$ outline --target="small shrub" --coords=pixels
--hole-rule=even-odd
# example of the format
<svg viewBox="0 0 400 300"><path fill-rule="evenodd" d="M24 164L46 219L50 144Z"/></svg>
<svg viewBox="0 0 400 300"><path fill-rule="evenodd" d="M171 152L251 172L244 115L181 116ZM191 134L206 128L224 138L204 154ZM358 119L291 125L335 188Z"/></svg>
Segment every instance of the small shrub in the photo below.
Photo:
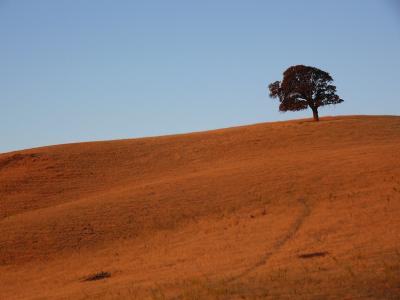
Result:
<svg viewBox="0 0 400 300"><path fill-rule="evenodd" d="M102 280L111 277L111 273L110 272L106 272L102 271L102 272L95 273L90 275L83 279L83 281L91 281Z"/></svg>

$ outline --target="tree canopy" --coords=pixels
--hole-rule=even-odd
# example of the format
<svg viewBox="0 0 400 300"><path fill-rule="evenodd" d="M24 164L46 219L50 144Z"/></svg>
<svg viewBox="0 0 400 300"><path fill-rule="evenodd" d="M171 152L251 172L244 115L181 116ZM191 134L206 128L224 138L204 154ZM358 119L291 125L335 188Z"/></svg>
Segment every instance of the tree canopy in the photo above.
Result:
<svg viewBox="0 0 400 300"><path fill-rule="evenodd" d="M326 105L342 103L343 101L336 93L336 86L332 85L333 80L329 73L326 72L314 67L301 65L296 65L288 68L283 74L283 80L274 82L269 85L270 97L279 99L280 103L279 110L283 112L290 111L297 111L309 108L310 107L313 112L314 121L319 121L318 112L318 107Z"/></svg>

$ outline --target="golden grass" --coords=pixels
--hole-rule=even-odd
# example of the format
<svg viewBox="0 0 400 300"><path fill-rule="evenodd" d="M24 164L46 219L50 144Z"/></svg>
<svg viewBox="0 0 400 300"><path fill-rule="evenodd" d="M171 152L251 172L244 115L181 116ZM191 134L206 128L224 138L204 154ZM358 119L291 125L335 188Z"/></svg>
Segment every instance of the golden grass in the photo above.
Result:
<svg viewBox="0 0 400 300"><path fill-rule="evenodd" d="M199 133L151 138L61 145L0 154L0 299L324 299L400 299L400 117L376 116L349 116L345 117L323 118L319 124L305 120L259 124ZM98 280L82 280L100 274L111 274Z"/></svg>

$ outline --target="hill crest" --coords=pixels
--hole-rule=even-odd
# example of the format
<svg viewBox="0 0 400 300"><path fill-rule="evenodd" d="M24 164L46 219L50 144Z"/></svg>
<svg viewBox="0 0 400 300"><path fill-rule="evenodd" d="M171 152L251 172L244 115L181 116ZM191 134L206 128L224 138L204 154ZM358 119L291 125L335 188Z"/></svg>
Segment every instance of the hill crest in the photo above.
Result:
<svg viewBox="0 0 400 300"><path fill-rule="evenodd" d="M377 299L399 291L397 285L400 246L398 236L400 204L400 117L378 116L324 117L319 123L302 120L260 124L187 134L135 139L58 145L0 154L0 299L35 299L32 291L43 298L84 299L81 277L102 270L111 272L111 277L99 285L84 286L88 297L110 299L118 290L128 294L132 285L139 298L151 296L151 289L157 286L170 298L185 289L208 299L227 287L235 298L262 290L274 295L295 297L295 289L305 291L307 300L334 291L344 297L371 295ZM23 282L29 282L24 289L15 290ZM42 280L50 281L44 290ZM29 274L28 269L37 270Z"/></svg>

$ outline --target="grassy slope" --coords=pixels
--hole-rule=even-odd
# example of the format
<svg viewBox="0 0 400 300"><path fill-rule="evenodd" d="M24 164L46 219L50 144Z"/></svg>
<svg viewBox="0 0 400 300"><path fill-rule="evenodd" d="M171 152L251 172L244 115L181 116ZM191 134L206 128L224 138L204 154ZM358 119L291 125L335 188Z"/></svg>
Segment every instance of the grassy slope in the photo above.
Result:
<svg viewBox="0 0 400 300"><path fill-rule="evenodd" d="M191 134L140 139L62 145L0 154L0 299L196 299L200 298L231 299L242 297L280 299L343 299L358 297L364 299L400 299L400 117L351 116L347 117L324 118L319 124L305 120L262 124ZM111 272L111 277L101 281L81 282L84 277L101 271Z"/></svg>

